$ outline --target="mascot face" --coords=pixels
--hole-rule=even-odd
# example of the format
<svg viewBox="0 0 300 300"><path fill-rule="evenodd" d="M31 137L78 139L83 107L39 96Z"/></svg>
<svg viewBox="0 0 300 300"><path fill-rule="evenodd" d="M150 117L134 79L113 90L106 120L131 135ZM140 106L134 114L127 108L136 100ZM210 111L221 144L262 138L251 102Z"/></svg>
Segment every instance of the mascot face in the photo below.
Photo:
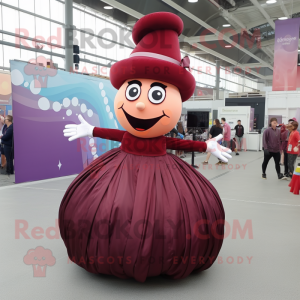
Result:
<svg viewBox="0 0 300 300"><path fill-rule="evenodd" d="M151 138L161 136L171 131L177 123L180 117L182 108L182 102L180 93L177 87L171 84L165 82L148 79L129 79L123 84L116 95L114 105L115 112L118 120L125 130L135 136L142 138Z"/></svg>

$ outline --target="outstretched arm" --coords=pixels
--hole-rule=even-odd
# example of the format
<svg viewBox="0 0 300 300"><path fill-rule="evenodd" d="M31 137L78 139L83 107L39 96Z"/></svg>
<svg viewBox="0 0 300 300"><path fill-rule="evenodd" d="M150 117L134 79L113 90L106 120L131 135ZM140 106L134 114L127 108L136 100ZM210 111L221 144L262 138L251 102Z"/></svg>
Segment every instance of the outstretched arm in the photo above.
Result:
<svg viewBox="0 0 300 300"><path fill-rule="evenodd" d="M78 118L80 122L81 123L77 125L75 124L69 124L65 126L65 128L63 132L65 137L69 137L69 141L72 141L78 138L90 136L88 137L100 137L100 138L112 140L121 142L125 131L123 131L115 129L111 129L99 128L91 125L85 121L81 115L79 115Z"/></svg>
<svg viewBox="0 0 300 300"><path fill-rule="evenodd" d="M206 152L207 146L208 145L204 142L197 141L183 140L176 138L170 138L166 137L166 139L167 149L178 150L182 150L190 152L193 151L202 152Z"/></svg>
<svg viewBox="0 0 300 300"><path fill-rule="evenodd" d="M178 150L192 151L205 152L209 152L215 156L219 159L224 162L228 162L228 159L233 158L227 153L229 153L233 152L231 150L220 145L218 142L220 140L224 137L221 134L216 137L212 139L210 139L205 142L195 141L181 140L174 138L166 138L167 149Z"/></svg>

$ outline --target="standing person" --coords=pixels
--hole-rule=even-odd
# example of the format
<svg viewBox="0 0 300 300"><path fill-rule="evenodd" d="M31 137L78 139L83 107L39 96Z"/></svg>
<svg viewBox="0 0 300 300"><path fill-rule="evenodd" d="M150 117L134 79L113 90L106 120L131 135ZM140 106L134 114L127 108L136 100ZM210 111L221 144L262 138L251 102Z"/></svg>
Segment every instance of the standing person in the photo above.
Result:
<svg viewBox="0 0 300 300"><path fill-rule="evenodd" d="M235 126L235 130L236 130L235 136L237 143L237 147L238 151L241 151L242 149L242 145L244 132L244 128L242 124L241 126L241 120L239 120L237 121L238 125Z"/></svg>
<svg viewBox="0 0 300 300"><path fill-rule="evenodd" d="M275 164L276 171L278 176L278 179L286 179L280 171L280 129L276 127L277 125L277 119L275 118L271 118L270 123L271 123L271 127L270 127L264 131L263 138L264 156L264 160L262 166L262 177L263 179L267 179L266 174L266 169L270 159L273 157Z"/></svg>
<svg viewBox="0 0 300 300"><path fill-rule="evenodd" d="M223 145L224 147L228 147L229 149L229 143L231 139L231 128L229 124L225 122L227 121L226 120L225 118L221 118L221 120L223 127L223 137L224 135L223 141Z"/></svg>
<svg viewBox="0 0 300 300"><path fill-rule="evenodd" d="M284 175L287 179L288 177L288 157L287 152L288 138L288 134L289 132L286 125L283 124L281 127L281 149L283 157L284 163Z"/></svg>
<svg viewBox="0 0 300 300"><path fill-rule="evenodd" d="M1 138L1 141L4 145L4 152L6 159L6 171L8 175L13 174L14 174L13 163L13 118L11 115L7 115L5 118L5 124L7 125L7 129L5 133Z"/></svg>
<svg viewBox="0 0 300 300"><path fill-rule="evenodd" d="M0 147L1 157L1 169L4 169L6 166L6 160L4 152L4 145L1 141L0 139L0 145L1 149ZM4 117L2 116L0 116L0 121L3 126L2 125L1 131L0 138L4 135L7 129L7 125L5 123Z"/></svg>
<svg viewBox="0 0 300 300"><path fill-rule="evenodd" d="M282 148L284 156L284 170L285 168L284 174L286 178L289 178L288 167L288 155L287 150L288 142L290 134L290 130L288 129L290 124L292 124L292 122L296 121L296 118L293 118L288 120L288 124L283 126L285 129L287 133L286 132L283 136L283 133L281 135ZM287 138L284 140L285 136ZM283 128L282 130L281 132L283 132Z"/></svg>
<svg viewBox="0 0 300 300"><path fill-rule="evenodd" d="M220 123L219 119L215 119L213 123L214 124L211 128L209 134L209 139L217 137L220 133L221 135L223 131L223 129ZM204 165L208 164L209 159L211 155L211 153L207 153L207 155L205 161L203 163ZM216 164L220 164L220 160L219 162ZM221 141L218 143L221 144Z"/></svg>
<svg viewBox="0 0 300 300"><path fill-rule="evenodd" d="M229 150L230 149L233 151L231 152L235 152L237 156L241 154L238 153L237 145L237 141L236 138L233 138L232 140L231 138Z"/></svg>
<svg viewBox="0 0 300 300"><path fill-rule="evenodd" d="M288 172L289 178L292 178L294 172L294 168L295 162L299 153L300 137L300 135L298 131L297 132L298 126L298 122L294 121L292 123L288 125L288 128L290 132L287 149L288 159Z"/></svg>

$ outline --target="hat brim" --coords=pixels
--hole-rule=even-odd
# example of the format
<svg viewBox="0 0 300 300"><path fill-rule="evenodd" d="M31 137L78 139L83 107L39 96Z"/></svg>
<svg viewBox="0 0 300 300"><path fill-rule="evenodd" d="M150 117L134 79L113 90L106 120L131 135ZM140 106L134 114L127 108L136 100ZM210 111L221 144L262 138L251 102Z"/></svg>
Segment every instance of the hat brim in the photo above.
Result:
<svg viewBox="0 0 300 300"><path fill-rule="evenodd" d="M166 82L175 86L178 88L183 102L189 99L193 94L195 89L196 83L193 75L188 71L184 68L171 62L165 61L159 59L146 57L132 57L127 59L122 60L116 63L111 67L110 74L110 79L113 86L117 89L121 87L126 80L131 79L143 78L144 79L151 79Z"/></svg>

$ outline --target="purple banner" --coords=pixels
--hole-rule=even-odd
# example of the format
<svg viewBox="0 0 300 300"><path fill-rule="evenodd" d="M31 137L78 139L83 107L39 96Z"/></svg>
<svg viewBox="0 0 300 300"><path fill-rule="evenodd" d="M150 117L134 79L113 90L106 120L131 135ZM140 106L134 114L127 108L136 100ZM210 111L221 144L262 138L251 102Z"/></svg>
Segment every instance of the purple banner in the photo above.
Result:
<svg viewBox="0 0 300 300"><path fill-rule="evenodd" d="M285 91L296 90L297 86L297 72L298 50L299 32L300 22L300 18L293 18L295 19L279 20L275 21L275 34L274 57L273 84L272 91Z"/></svg>
<svg viewBox="0 0 300 300"><path fill-rule="evenodd" d="M11 61L11 76L14 123L15 163L15 178L17 183L40 180L76 174L80 172L95 159L106 151L119 146L119 143L105 140L85 137L71 142L63 135L63 130L66 124L79 124L78 115L81 114L87 122L95 126L106 128L122 129L115 116L113 103L117 90L113 88L109 80L47 68L43 66L23 62Z"/></svg>
<svg viewBox="0 0 300 300"><path fill-rule="evenodd" d="M249 130L250 132L253 131L254 127L254 116L255 108L251 108L250 111L250 121Z"/></svg>

